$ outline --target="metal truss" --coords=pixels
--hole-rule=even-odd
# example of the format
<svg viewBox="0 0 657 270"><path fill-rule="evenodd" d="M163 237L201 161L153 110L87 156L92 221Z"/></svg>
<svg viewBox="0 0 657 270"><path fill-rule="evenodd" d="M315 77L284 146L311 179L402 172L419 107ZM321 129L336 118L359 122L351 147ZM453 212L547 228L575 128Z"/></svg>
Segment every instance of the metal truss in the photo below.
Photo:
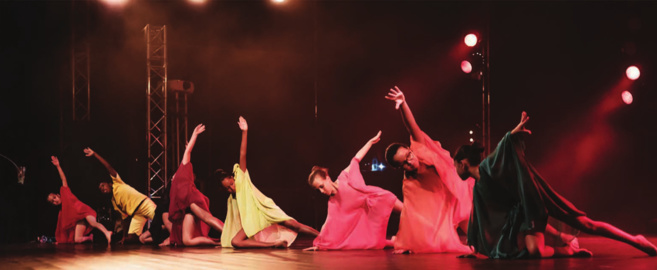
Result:
<svg viewBox="0 0 657 270"><path fill-rule="evenodd" d="M144 27L147 49L147 108L148 140L148 195L152 198L160 198L162 195L168 183L167 124L167 94L168 90L167 75L167 57L166 34L166 26L152 26L149 24Z"/></svg>

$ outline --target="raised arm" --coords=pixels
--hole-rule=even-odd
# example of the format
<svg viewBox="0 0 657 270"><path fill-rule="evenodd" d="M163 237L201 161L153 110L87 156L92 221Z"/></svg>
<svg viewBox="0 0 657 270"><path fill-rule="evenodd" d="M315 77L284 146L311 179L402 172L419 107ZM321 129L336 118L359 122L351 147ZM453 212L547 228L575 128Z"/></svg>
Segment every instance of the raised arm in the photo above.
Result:
<svg viewBox="0 0 657 270"><path fill-rule="evenodd" d="M118 175L117 173L111 165L104 159L99 155L89 148L86 148L82 151L84 151L85 155L89 157L93 156L104 166L105 166L109 173L112 177L116 177Z"/></svg>
<svg viewBox="0 0 657 270"><path fill-rule="evenodd" d="M199 124L194 130L192 135L187 145L183 156L182 163L183 164L185 165L190 163L191 157L191 151L192 151L196 141L198 134L202 133L205 131L205 127L203 124Z"/></svg>
<svg viewBox="0 0 657 270"><path fill-rule="evenodd" d="M238 123L239 127L242 131L242 136L240 150L240 156L239 163L240 167L243 172L246 172L247 169L246 164L247 141L247 137L248 125L245 119L241 116L240 115Z"/></svg>
<svg viewBox="0 0 657 270"><path fill-rule="evenodd" d="M386 98L390 100L395 101L395 107L398 111L401 106L401 113L403 121L407 130L411 135L414 140L423 143L424 138L421 130L417 124L413 115L405 99L403 92L395 85L395 89L391 88Z"/></svg>
<svg viewBox="0 0 657 270"><path fill-rule="evenodd" d="M372 145L373 145L380 141L381 131L380 131L372 138L358 151L354 157L354 159L355 159L359 162L361 161L370 149Z"/></svg>
<svg viewBox="0 0 657 270"><path fill-rule="evenodd" d="M68 187L67 180L63 171L60 165L58 158L55 156L51 156L51 162L55 165L58 170L62 182L62 186L67 187Z"/></svg>

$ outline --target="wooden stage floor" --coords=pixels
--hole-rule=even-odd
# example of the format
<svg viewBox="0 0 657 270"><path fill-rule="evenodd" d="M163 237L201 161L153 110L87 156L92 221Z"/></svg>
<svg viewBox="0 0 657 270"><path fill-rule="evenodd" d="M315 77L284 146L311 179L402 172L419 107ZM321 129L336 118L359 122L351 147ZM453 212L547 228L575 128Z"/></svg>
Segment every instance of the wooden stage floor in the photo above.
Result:
<svg viewBox="0 0 657 270"><path fill-rule="evenodd" d="M295 248L285 249L237 250L205 247L199 248L163 248L148 246L130 245L122 246L116 245L109 247L101 245L82 244L77 245L29 244L0 246L0 269L192 269L264 269L268 270L285 269L437 269L445 270L454 269L600 269L657 269L657 257L650 257L625 244L598 237L581 237L580 244L594 253L593 258L570 258L535 260L499 260L477 259L458 259L455 254L429 254L395 255L389 250L333 251L310 252ZM648 237L653 243L657 242L657 237Z"/></svg>

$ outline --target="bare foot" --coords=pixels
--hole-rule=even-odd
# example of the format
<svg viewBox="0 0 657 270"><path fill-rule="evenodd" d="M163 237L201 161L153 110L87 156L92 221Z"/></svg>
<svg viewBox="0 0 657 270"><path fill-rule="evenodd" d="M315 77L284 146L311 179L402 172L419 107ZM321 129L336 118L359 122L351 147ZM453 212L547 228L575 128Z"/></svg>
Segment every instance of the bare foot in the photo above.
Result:
<svg viewBox="0 0 657 270"><path fill-rule="evenodd" d="M657 247L650 242L642 235L636 235L635 238L636 243L636 247L650 256L657 256Z"/></svg>
<svg viewBox="0 0 657 270"><path fill-rule="evenodd" d="M288 244L288 242L284 240L280 240L282 241L278 241L274 243L273 247L276 248L287 248Z"/></svg>
<svg viewBox="0 0 657 270"><path fill-rule="evenodd" d="M159 244L160 247L169 246L170 244L170 238L165 239L162 243Z"/></svg>
<svg viewBox="0 0 657 270"><path fill-rule="evenodd" d="M396 249L398 250L394 250L393 253L394 254L410 254L414 253L410 250L404 250Z"/></svg>
<svg viewBox="0 0 657 270"><path fill-rule="evenodd" d="M114 232L109 232L109 231L105 234L107 241L108 245L111 244L111 237L113 233Z"/></svg>

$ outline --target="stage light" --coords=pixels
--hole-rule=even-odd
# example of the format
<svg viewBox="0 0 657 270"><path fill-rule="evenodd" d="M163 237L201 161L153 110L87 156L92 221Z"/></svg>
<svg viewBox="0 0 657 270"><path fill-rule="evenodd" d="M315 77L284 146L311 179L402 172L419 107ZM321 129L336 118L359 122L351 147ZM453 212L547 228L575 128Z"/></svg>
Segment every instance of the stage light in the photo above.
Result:
<svg viewBox="0 0 657 270"><path fill-rule="evenodd" d="M640 76L640 71L638 67L634 66L631 66L626 69L626 76L631 80L635 80L639 78Z"/></svg>
<svg viewBox="0 0 657 270"><path fill-rule="evenodd" d="M385 165L381 164L379 164L379 170L383 171L385 169Z"/></svg>
<svg viewBox="0 0 657 270"><path fill-rule="evenodd" d="M284 0L273 0L271 1L278 4L283 3L286 1Z"/></svg>
<svg viewBox="0 0 657 270"><path fill-rule="evenodd" d="M472 72L472 65L469 61L465 60L464 59L461 63L461 68L464 73L468 74Z"/></svg>
<svg viewBox="0 0 657 270"><path fill-rule="evenodd" d="M473 47L477 44L478 40L477 36L474 34L469 34L465 36L464 41L467 47Z"/></svg>
<svg viewBox="0 0 657 270"><path fill-rule="evenodd" d="M125 5L128 1L129 0L100 0L103 2L108 5L113 6L121 6Z"/></svg>
<svg viewBox="0 0 657 270"><path fill-rule="evenodd" d="M193 4L203 4L207 2L207 0L189 0L187 1Z"/></svg>
<svg viewBox="0 0 657 270"><path fill-rule="evenodd" d="M475 141L473 140L475 139L471 138L468 140L472 143Z"/></svg>
<svg viewBox="0 0 657 270"><path fill-rule="evenodd" d="M470 134L472 135L473 134L473 130L470 130L469 133Z"/></svg>
<svg viewBox="0 0 657 270"><path fill-rule="evenodd" d="M633 102L633 98L632 94L628 91L624 91L621 96L624 103L628 105L629 105Z"/></svg>

